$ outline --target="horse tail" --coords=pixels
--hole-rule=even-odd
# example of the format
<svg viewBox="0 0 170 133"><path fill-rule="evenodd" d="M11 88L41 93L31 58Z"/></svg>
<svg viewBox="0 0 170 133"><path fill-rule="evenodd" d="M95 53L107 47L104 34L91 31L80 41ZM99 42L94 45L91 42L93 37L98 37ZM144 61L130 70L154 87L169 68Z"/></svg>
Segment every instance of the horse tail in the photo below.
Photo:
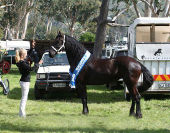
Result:
<svg viewBox="0 0 170 133"><path fill-rule="evenodd" d="M137 87L139 88L138 89L139 93L142 92L143 92L149 89L152 85L154 80L153 81L153 77L149 70L142 64L140 62L142 72L143 74L143 81L141 85Z"/></svg>

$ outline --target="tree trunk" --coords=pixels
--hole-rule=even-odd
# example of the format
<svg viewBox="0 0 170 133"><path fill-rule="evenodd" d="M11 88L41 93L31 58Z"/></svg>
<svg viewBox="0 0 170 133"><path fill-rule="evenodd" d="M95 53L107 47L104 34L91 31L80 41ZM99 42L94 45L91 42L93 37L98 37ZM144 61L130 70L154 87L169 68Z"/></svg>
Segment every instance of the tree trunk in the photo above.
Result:
<svg viewBox="0 0 170 133"><path fill-rule="evenodd" d="M15 39L19 39L19 36L21 24L23 18L22 13L21 11L19 14L19 15L17 23L15 30L16 30Z"/></svg>
<svg viewBox="0 0 170 133"><path fill-rule="evenodd" d="M69 27L70 32L70 36L73 37L74 32L74 28L75 20L72 20L72 21Z"/></svg>
<svg viewBox="0 0 170 133"><path fill-rule="evenodd" d="M23 39L25 39L27 29L28 25L28 20L30 13L30 9L28 11L28 8L30 8L33 6L34 2L34 0L30 0L29 2L28 0L28 6L26 3L25 7L24 14L25 17L24 24L23 28L24 26L23 31L21 37Z"/></svg>
<svg viewBox="0 0 170 133"><path fill-rule="evenodd" d="M46 29L46 34L48 34L49 30L50 20L49 17L47 22Z"/></svg>
<svg viewBox="0 0 170 133"><path fill-rule="evenodd" d="M101 57L102 47L105 42L105 35L107 20L108 12L109 4L109 0L103 0L102 3L100 10L100 16L99 14L97 25L96 38L94 46L93 53L96 58L100 58Z"/></svg>
<svg viewBox="0 0 170 133"><path fill-rule="evenodd" d="M70 36L73 37L74 32L73 28L70 28Z"/></svg>
<svg viewBox="0 0 170 133"><path fill-rule="evenodd" d="M4 38L6 41L8 33L7 31L9 30L6 28L4 32Z"/></svg>
<svg viewBox="0 0 170 133"><path fill-rule="evenodd" d="M21 38L24 39L25 39L27 28L28 24L28 20L30 13L31 12L28 12L25 17L24 26L23 32Z"/></svg>
<svg viewBox="0 0 170 133"><path fill-rule="evenodd" d="M12 40L13 38L11 33L11 29L8 28L7 31L7 40Z"/></svg>
<svg viewBox="0 0 170 133"><path fill-rule="evenodd" d="M152 16L152 12L149 6L147 6L149 5L145 3L145 9L144 16L147 17L151 17ZM150 4L150 0L146 0L149 2Z"/></svg>
<svg viewBox="0 0 170 133"><path fill-rule="evenodd" d="M16 29L15 39L19 39L19 35L20 31L19 33L19 28Z"/></svg>
<svg viewBox="0 0 170 133"><path fill-rule="evenodd" d="M37 27L36 25L33 29L33 34L32 39L35 39L37 37L35 35Z"/></svg>
<svg viewBox="0 0 170 133"><path fill-rule="evenodd" d="M170 8L170 0L166 0L165 9L164 13L164 17L168 17L169 16Z"/></svg>
<svg viewBox="0 0 170 133"><path fill-rule="evenodd" d="M6 41L8 32L8 27L9 23L8 23L4 30L4 38Z"/></svg>
<svg viewBox="0 0 170 133"><path fill-rule="evenodd" d="M52 22L51 20L49 28L49 32L51 33L52 26Z"/></svg>

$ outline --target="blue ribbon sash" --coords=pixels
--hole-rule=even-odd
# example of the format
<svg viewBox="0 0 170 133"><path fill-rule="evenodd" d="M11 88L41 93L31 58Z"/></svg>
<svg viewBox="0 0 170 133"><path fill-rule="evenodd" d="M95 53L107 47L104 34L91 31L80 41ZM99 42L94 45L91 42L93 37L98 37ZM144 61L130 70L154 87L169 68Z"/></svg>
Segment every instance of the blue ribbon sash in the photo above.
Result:
<svg viewBox="0 0 170 133"><path fill-rule="evenodd" d="M76 86L76 79L82 69L89 58L91 54L89 54L91 53L87 50L85 54L84 55L75 69L73 73L70 72L71 79L69 85L71 88L75 88Z"/></svg>

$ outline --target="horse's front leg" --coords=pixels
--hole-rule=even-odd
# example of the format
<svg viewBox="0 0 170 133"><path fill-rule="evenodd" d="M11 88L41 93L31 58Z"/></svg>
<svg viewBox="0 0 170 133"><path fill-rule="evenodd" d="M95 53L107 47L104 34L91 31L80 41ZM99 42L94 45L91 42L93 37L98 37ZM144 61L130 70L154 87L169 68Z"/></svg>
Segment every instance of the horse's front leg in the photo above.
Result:
<svg viewBox="0 0 170 133"><path fill-rule="evenodd" d="M88 114L89 112L87 104L87 98L86 85L78 84L77 83L77 87L79 95L82 101L83 107L83 109L82 114Z"/></svg>
<svg viewBox="0 0 170 133"><path fill-rule="evenodd" d="M87 98L82 98L83 109L82 114L86 114L85 115L89 113L88 107L87 104Z"/></svg>

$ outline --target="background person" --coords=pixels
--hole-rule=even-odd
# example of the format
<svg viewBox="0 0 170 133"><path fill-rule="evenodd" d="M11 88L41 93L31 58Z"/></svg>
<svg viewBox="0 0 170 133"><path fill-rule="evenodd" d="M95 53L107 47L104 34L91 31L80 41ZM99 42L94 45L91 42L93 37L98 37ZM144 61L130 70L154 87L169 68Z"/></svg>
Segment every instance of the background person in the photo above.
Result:
<svg viewBox="0 0 170 133"><path fill-rule="evenodd" d="M36 69L38 69L39 63L39 59L38 54L35 48L35 44L36 44L35 40L32 40L31 43L31 47L29 51L28 52L28 56L27 57L30 62L30 66L32 63L33 61L34 63L34 67L35 65Z"/></svg>

